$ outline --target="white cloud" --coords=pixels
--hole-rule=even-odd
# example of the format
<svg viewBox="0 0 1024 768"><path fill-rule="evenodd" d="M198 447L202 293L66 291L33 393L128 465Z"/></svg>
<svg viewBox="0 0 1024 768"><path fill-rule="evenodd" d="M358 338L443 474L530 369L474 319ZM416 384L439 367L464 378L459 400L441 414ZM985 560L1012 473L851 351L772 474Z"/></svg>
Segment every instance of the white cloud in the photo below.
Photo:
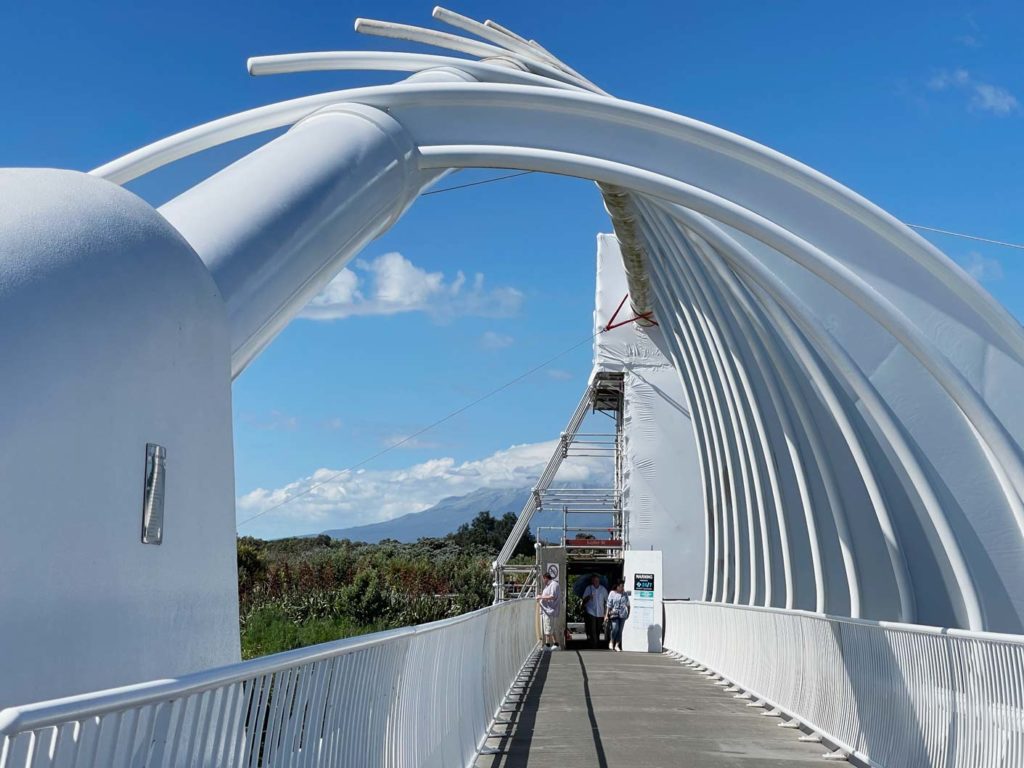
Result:
<svg viewBox="0 0 1024 768"><path fill-rule="evenodd" d="M330 320L359 315L388 315L416 311L428 313L438 320L467 315L485 317L507 317L518 313L524 294L511 287L486 288L483 274L477 273L470 282L461 270L449 282L441 272L428 272L396 252L390 252L369 261L356 261L353 268L344 268L303 310L302 316L311 319Z"/></svg>
<svg viewBox="0 0 1024 768"><path fill-rule="evenodd" d="M987 257L976 251L971 251L962 264L965 271L978 282L991 282L1001 280L1004 275L1001 262L994 258Z"/></svg>
<svg viewBox="0 0 1024 768"><path fill-rule="evenodd" d="M242 521L312 488L309 492L242 527L242 534L270 537L309 533L382 521L428 508L447 496L462 495L480 488L514 488L533 487L558 442L554 440L540 443L516 445L479 460L458 463L450 457L437 458L401 469L346 472L332 479L337 470L319 469L309 476L275 489L257 489L237 499L237 520ZM574 457L564 462L557 476L558 482L610 482L611 460Z"/></svg>
<svg viewBox="0 0 1024 768"><path fill-rule="evenodd" d="M480 344L484 349L491 350L496 350L506 348L510 346L514 343L514 338L511 336L500 334L490 331L485 331L480 338Z"/></svg>
<svg viewBox="0 0 1024 768"><path fill-rule="evenodd" d="M419 437L412 436L400 433L396 433L384 437L381 442L386 447L400 449L435 449L441 447L440 443Z"/></svg>
<svg viewBox="0 0 1024 768"><path fill-rule="evenodd" d="M977 80L966 69L954 69L956 70L939 72L928 81L927 86L930 90L938 92L953 90L963 91L969 94L968 108L972 110L983 111L1002 116L1018 111L1020 106L1016 97L1006 88Z"/></svg>
<svg viewBox="0 0 1024 768"><path fill-rule="evenodd" d="M1019 109L1019 103L1015 96L1004 88L984 83L975 83L974 92L970 104L974 108L1000 115L1006 115Z"/></svg>
<svg viewBox="0 0 1024 768"><path fill-rule="evenodd" d="M547 370L547 375L551 378L558 381L566 381L572 379L574 375L570 372L562 369L552 368Z"/></svg>

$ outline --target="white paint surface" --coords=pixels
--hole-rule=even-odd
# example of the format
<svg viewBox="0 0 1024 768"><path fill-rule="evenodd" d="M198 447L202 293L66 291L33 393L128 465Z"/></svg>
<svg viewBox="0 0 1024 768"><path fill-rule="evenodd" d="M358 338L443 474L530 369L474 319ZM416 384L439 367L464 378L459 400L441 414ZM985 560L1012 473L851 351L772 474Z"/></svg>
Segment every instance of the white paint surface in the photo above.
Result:
<svg viewBox="0 0 1024 768"><path fill-rule="evenodd" d="M41 170L0 170L0 355L3 366L0 418L0 493L3 521L0 547L0 707L192 672L239 659L228 334L223 304L209 273L183 239L149 205L113 184L74 172ZM166 503L163 544L141 544L143 474L147 441L167 447Z"/></svg>
<svg viewBox="0 0 1024 768"><path fill-rule="evenodd" d="M670 553L670 565L665 575L664 592L668 597L697 599L702 596L705 565L705 524L699 459L689 409L679 374L659 348L664 343L659 326L644 328L635 323L628 323L596 337L594 350L595 370L624 371L623 476L623 499L627 545L635 549L656 548ZM595 331L606 327L627 293L626 276L615 235L598 235ZM616 323L631 319L632 311L628 300L619 311Z"/></svg>
<svg viewBox="0 0 1024 768"><path fill-rule="evenodd" d="M630 598L631 612L624 626L622 646L624 651L645 652L661 652L663 631L662 551L658 550L627 550L624 554L624 568L625 589ZM654 579L653 595L648 591L636 589L637 574L653 575Z"/></svg>

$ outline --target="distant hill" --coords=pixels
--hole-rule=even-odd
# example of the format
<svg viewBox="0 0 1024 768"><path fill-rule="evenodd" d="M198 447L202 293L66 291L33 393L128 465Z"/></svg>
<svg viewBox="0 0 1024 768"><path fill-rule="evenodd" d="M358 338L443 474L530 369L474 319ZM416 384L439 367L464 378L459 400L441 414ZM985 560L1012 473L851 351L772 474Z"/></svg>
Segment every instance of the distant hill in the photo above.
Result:
<svg viewBox="0 0 1024 768"><path fill-rule="evenodd" d="M328 530L323 533L334 538L371 543L376 543L384 539L393 539L403 542L413 542L424 537L440 537L455 531L461 524L469 522L481 511L490 511L494 517L500 517L507 512L513 512L518 515L528 499L531 492L530 488L510 489L494 489L482 488L465 495L444 498L434 506L420 512L407 514L394 519L378 523L341 529Z"/></svg>

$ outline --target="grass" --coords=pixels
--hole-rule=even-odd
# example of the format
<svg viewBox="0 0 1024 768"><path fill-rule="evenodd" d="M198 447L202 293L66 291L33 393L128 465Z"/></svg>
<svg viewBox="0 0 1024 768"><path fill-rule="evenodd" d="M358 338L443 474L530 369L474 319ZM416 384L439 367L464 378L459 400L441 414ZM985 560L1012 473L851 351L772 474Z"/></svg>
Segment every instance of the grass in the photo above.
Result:
<svg viewBox="0 0 1024 768"><path fill-rule="evenodd" d="M281 609L274 605L267 605L254 611L241 635L242 658L248 659L279 652L379 631L388 628L384 625L359 625L344 617L312 619L300 624L291 621Z"/></svg>

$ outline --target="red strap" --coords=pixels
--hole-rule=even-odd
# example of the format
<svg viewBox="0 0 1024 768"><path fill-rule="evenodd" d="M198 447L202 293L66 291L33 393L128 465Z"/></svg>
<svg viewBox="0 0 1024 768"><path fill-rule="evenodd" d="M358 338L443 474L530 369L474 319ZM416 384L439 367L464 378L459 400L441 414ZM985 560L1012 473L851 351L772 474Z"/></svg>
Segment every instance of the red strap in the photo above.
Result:
<svg viewBox="0 0 1024 768"><path fill-rule="evenodd" d="M608 331L642 319L648 321L655 326L659 325L653 317L653 311L651 310L644 313L638 314L631 318L617 323L615 321L626 302L629 296L627 292L618 306L603 331Z"/></svg>

